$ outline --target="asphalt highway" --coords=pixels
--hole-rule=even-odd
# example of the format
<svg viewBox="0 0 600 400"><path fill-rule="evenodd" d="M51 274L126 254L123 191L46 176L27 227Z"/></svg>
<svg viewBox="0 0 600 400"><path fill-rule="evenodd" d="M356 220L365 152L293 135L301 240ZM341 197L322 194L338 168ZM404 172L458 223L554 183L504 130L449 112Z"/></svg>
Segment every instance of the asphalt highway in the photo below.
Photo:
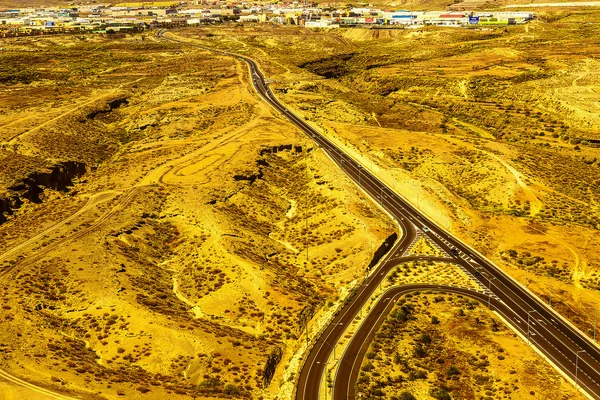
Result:
<svg viewBox="0 0 600 400"><path fill-rule="evenodd" d="M355 183L396 221L401 229L401 236L374 270L369 273L354 295L337 314L321 334L306 357L298 380L296 400L318 400L321 380L334 345L338 342L346 327L355 317L390 270L399 263L410 260L402 254L419 234L426 236L447 254L448 258L481 283L487 289L484 295L494 310L503 316L506 321L564 374L570 378L589 398L600 399L600 348L585 335L538 298L477 252L441 228L383 182L364 166L335 145L317 130L290 110L274 96L256 62L245 56L205 47L165 35L165 31L158 31L157 36L242 60L248 64L250 79L257 93L271 106L312 139ZM355 399L354 386L357 372L356 367L361 361L356 361L361 352L348 348L341 358L333 389L333 398L337 400ZM351 341L364 344L371 340L369 334L358 332ZM367 318L376 318L378 310L376 306ZM390 306L379 309L381 315L387 314ZM440 290L452 291L449 287Z"/></svg>

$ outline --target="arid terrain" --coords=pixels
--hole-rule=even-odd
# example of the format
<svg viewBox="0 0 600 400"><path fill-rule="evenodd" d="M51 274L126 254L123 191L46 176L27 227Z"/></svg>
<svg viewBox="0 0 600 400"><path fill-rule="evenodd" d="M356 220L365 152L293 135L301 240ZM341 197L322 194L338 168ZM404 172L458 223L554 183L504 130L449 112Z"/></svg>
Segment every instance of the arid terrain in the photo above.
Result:
<svg viewBox="0 0 600 400"><path fill-rule="evenodd" d="M250 86L246 65L237 60L146 35L66 36L5 39L0 54L0 319L0 392L8 399L48 399L48 390L88 399L229 397L290 399L308 330L312 337L364 272L375 250L395 227L311 141L259 99ZM600 177L600 12L546 11L531 25L476 30L455 28L317 30L254 24L182 29L173 33L186 40L251 56L260 64L277 96L442 226L476 248L587 333L593 335L595 310L600 304L599 203ZM425 294L406 299L412 317L398 322L396 309L385 327L398 324L398 333L379 336L365 363L373 366L360 382L363 391L379 390L373 384L389 375L401 378L383 389L389 399L405 391L430 397L439 387L461 398L487 397L540 398L557 391L569 397L574 390L492 314L456 296ZM399 265L387 285L430 279L427 265ZM433 265L438 283L468 286L470 280L443 263ZM423 240L410 249L411 254L435 254L435 247ZM419 358L409 357L419 343L432 354ZM436 351L452 355L454 361L437 362ZM467 333L467 346L457 349L461 331ZM431 327L431 314L441 322Z"/></svg>
<svg viewBox="0 0 600 400"><path fill-rule="evenodd" d="M442 226L476 248L592 337L599 300L598 283L600 260L597 250L600 219L598 204L600 117L599 13L590 10L542 12L537 21L529 25L494 29L428 28L412 30L349 29L324 31L289 28L234 26L229 28L184 30L178 33L208 45L251 55L261 63L279 98L322 130Z"/></svg>
<svg viewBox="0 0 600 400"><path fill-rule="evenodd" d="M2 139L2 208L5 221L0 225L2 320L0 335L0 369L35 386L91 398L183 398L218 395L244 397L273 396L287 379L293 388L294 356L304 343L305 325L310 319L309 330L315 332L350 282L363 275L373 251L394 229L386 217L365 199L322 152L258 100L247 84L247 68L238 61L156 39L150 34L109 39L99 36L14 39L3 44L0 119ZM44 398L43 394L0 380L2 398Z"/></svg>
<svg viewBox="0 0 600 400"><path fill-rule="evenodd" d="M504 398L527 399L575 399L579 394L549 365L481 304L460 295L428 293L416 293L399 300L379 331L364 359L359 375L357 391L365 398L378 398L419 399L432 398L441 400L450 398L469 399L499 399Z"/></svg>

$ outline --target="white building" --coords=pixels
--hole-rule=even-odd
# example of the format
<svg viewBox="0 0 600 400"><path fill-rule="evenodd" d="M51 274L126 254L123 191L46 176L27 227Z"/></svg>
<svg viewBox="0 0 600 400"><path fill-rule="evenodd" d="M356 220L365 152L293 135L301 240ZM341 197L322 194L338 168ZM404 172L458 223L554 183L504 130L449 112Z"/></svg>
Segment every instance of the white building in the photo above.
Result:
<svg viewBox="0 0 600 400"><path fill-rule="evenodd" d="M240 22L259 22L260 19L258 15L241 15L239 19Z"/></svg>
<svg viewBox="0 0 600 400"><path fill-rule="evenodd" d="M402 11L388 12L383 12L383 18L390 24L405 24L403 25L415 24L418 19L422 19L424 12L420 12L408 11L400 10Z"/></svg>
<svg viewBox="0 0 600 400"><path fill-rule="evenodd" d="M306 22L304 26L308 28L339 28L339 24L335 24L330 20L310 20Z"/></svg>

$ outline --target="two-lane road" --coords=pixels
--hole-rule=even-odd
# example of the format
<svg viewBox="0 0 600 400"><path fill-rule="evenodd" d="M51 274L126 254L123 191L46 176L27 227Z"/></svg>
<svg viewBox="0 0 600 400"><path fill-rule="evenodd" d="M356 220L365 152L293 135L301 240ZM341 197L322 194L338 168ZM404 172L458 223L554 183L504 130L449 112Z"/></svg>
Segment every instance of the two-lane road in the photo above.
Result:
<svg viewBox="0 0 600 400"><path fill-rule="evenodd" d="M256 62L247 57L224 51L212 49L165 35L163 31L159 31L156 36L243 60L248 64L251 82L256 91L265 101L316 142L325 153L365 192L397 221L402 231L401 237L376 269L363 283L322 333L307 356L299 377L296 398L300 400L317 400L319 396L319 386L332 348L339 340L345 328L355 317L390 269L401 260L402 249L406 249L420 230L448 254L455 254L454 261L479 280L493 295L493 306L515 330L528 337L531 344L565 375L571 378L591 398L600 399L600 348L584 334L484 257L434 223L357 161L335 145L325 136L291 111L274 96ZM335 400L354 399L352 370L345 358L345 353L338 369L333 393ZM368 339L356 334L357 341L368 344Z"/></svg>

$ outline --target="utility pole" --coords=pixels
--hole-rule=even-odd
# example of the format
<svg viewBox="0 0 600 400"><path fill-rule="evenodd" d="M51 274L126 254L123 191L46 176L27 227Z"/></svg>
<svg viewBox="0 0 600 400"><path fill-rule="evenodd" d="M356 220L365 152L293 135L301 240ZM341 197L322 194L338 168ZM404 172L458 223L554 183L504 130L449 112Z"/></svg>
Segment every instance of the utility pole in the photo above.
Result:
<svg viewBox="0 0 600 400"><path fill-rule="evenodd" d="M308 230L308 215L309 209L308 192L308 188L307 186L306 194L306 201L305 224L305 228L306 232L305 236L306 258L306 268L304 269L308 269L309 257L309 252L308 245L309 247ZM307 178L307 185L308 187L310 183L309 170L308 163L308 159L307 155L308 151L306 151L305 154L305 159Z"/></svg>
<svg viewBox="0 0 600 400"><path fill-rule="evenodd" d="M307 267L308 269L309 258L308 239L308 218L306 215L305 220L306 238L306 261Z"/></svg>

